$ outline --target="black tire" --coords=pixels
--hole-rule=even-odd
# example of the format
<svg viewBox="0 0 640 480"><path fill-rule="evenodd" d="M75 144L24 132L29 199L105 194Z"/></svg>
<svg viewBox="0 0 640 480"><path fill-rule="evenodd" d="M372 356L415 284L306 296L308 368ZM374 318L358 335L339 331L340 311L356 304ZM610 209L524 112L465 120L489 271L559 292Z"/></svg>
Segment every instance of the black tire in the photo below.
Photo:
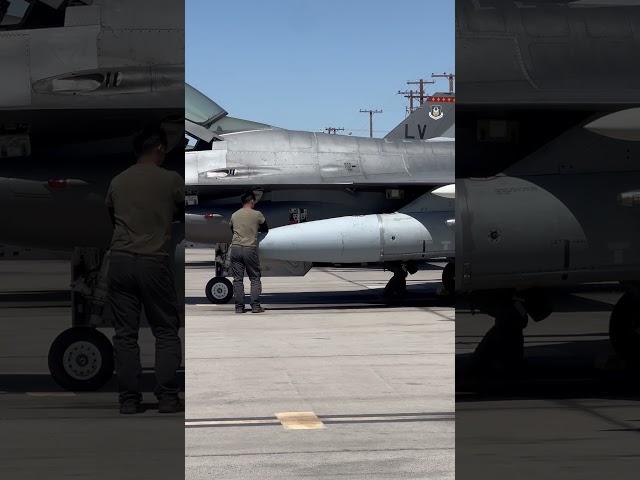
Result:
<svg viewBox="0 0 640 480"><path fill-rule="evenodd" d="M610 341L616 353L628 363L635 366L640 365L640 298L630 293L625 293L616 304L611 314L609 328Z"/></svg>
<svg viewBox="0 0 640 480"><path fill-rule="evenodd" d="M455 293L455 262L448 262L442 272L442 283L446 293L451 294Z"/></svg>
<svg viewBox="0 0 640 480"><path fill-rule="evenodd" d="M233 296L233 285L226 277L215 277L210 279L205 288L205 294L210 302L216 304L225 304L229 302Z"/></svg>
<svg viewBox="0 0 640 480"><path fill-rule="evenodd" d="M105 385L113 376L114 366L113 348L108 338L96 329L89 327L74 327L66 330L56 337L49 350L48 361L49 370L56 383L66 390L75 391L95 391Z"/></svg>

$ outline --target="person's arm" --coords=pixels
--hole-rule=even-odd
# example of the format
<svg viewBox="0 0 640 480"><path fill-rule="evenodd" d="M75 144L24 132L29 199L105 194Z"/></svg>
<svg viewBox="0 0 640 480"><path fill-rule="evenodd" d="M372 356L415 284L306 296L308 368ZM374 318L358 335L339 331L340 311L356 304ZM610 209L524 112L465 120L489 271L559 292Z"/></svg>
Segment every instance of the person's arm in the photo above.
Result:
<svg viewBox="0 0 640 480"><path fill-rule="evenodd" d="M112 225L112 227L115 227L115 214L113 200L112 196L113 194L112 189L112 185L110 182L105 200L105 204L108 210L109 217L111 221Z"/></svg>
<svg viewBox="0 0 640 480"><path fill-rule="evenodd" d="M260 233L268 233L269 229L266 219L262 213L260 213L259 220L259 227L258 229Z"/></svg>
<svg viewBox="0 0 640 480"><path fill-rule="evenodd" d="M185 214L185 208L184 201L180 202L176 202L175 204L173 221L176 222L184 222Z"/></svg>
<svg viewBox="0 0 640 480"><path fill-rule="evenodd" d="M174 205L174 215L173 222L184 222L185 208L185 194L184 179L180 175L176 173L175 175L175 179L173 195Z"/></svg>

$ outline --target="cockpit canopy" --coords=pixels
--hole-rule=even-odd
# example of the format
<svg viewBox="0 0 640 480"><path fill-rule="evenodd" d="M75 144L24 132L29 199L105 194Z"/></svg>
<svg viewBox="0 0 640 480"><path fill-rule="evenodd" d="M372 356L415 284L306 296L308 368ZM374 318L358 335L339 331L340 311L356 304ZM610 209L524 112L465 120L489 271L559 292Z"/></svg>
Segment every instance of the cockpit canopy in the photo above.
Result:
<svg viewBox="0 0 640 480"><path fill-rule="evenodd" d="M270 125L232 117L218 104L189 84L185 83L185 108L186 150L193 150L208 149L212 140L223 140L219 135L248 131L272 129Z"/></svg>
<svg viewBox="0 0 640 480"><path fill-rule="evenodd" d="M186 119L203 127L208 128L214 123L227 115L227 112L215 102L190 85L185 82L185 115Z"/></svg>
<svg viewBox="0 0 640 480"><path fill-rule="evenodd" d="M0 31L4 30L29 29L60 27L64 26L65 10L66 6L89 4L90 0L0 0Z"/></svg>

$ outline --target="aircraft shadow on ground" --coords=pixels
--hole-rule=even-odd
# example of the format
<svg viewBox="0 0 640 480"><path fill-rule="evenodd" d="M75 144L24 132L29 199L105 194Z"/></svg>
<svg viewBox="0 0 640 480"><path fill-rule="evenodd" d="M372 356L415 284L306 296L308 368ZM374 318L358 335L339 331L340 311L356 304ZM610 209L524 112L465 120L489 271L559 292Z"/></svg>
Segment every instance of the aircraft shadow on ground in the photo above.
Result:
<svg viewBox="0 0 640 480"><path fill-rule="evenodd" d="M456 353L456 402L471 402L501 400L544 399L600 398L640 400L640 368L626 365L614 354L605 333L604 333L584 334L548 335L556 339L552 344L526 346L533 341L548 343L547 335L525 336L524 361L523 365L516 368L498 370L480 367L473 353ZM576 338L581 337L586 340L569 340L562 337ZM592 336L602 337L597 340L588 340Z"/></svg>
<svg viewBox="0 0 640 480"><path fill-rule="evenodd" d="M591 286L588 288L577 290L555 292L549 299L553 309L551 316L557 313L597 312L609 312L613 309L614 303L591 298L587 298L576 295L580 293L588 294L591 293L600 293L617 295L613 302L618 300L618 295L622 295L623 289L617 289L613 290L610 288L603 289L596 286ZM466 298L459 298L456 302L456 312L459 314L467 314L472 313L472 305Z"/></svg>
<svg viewBox="0 0 640 480"><path fill-rule="evenodd" d="M270 293L264 293L261 298L262 303L269 311L290 310L318 310L334 308L349 310L380 308L424 307L453 307L453 298L445 296L438 295L435 289L431 288L409 287L407 295L403 297L394 299L385 299L382 288L356 291ZM188 297L184 300L187 305L204 304L210 303L206 297ZM228 308L233 306L233 300L229 304L219 306Z"/></svg>
<svg viewBox="0 0 640 480"><path fill-rule="evenodd" d="M0 305L7 303L25 303L25 308L29 306L27 302L49 302L53 304L53 306L59 306L58 303L64 302L69 303L71 300L71 290L55 290L51 291L39 291L17 292L4 292L0 291ZM36 306L41 307L41 304Z"/></svg>
<svg viewBox="0 0 640 480"><path fill-rule="evenodd" d="M17 373L15 374L0 374L0 389L6 393L37 393L46 392L46 393L67 392L56 384L52 377L46 373L31 374ZM146 371L142 373L141 382L141 388L143 392L153 392L156 384L155 376L153 371ZM115 376L96 392L113 392L115 395L118 391L117 380ZM185 380L183 371L178 376L181 391L184 391Z"/></svg>

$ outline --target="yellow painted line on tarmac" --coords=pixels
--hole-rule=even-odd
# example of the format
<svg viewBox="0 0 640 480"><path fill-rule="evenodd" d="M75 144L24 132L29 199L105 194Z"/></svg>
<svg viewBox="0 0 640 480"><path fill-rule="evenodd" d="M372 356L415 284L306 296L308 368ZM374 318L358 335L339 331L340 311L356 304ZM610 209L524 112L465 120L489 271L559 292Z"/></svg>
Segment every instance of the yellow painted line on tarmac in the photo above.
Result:
<svg viewBox="0 0 640 480"><path fill-rule="evenodd" d="M275 414L285 429L294 430L320 429L325 428L323 423L314 412L281 412Z"/></svg>
<svg viewBox="0 0 640 480"><path fill-rule="evenodd" d="M273 425L276 419L248 419L244 420L238 419L234 419L230 420L203 420L185 421L185 427L208 427L231 426L254 425Z"/></svg>

